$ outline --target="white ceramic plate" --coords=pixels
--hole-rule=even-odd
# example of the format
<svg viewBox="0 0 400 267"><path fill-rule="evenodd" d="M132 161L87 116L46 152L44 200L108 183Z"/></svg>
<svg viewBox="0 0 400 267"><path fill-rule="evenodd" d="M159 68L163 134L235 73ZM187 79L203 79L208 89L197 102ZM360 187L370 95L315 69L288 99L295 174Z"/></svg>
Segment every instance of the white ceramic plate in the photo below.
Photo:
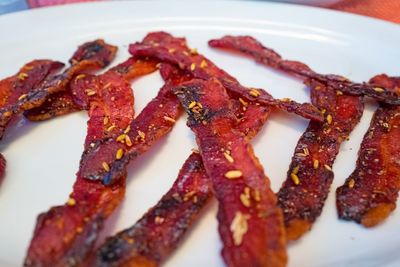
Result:
<svg viewBox="0 0 400 267"><path fill-rule="evenodd" d="M74 5L30 11L0 17L1 54L0 77L12 75L22 65L31 59L44 58L56 59L66 62L79 43L101 37L121 48L114 65L128 57L127 45L142 38L148 31L165 30L179 36L186 36L190 44L237 78L245 85L266 88L276 97L291 97L299 101L308 101L308 92L299 81L256 64L244 58L208 48L207 41L225 34L250 34L286 57L303 61L319 72L342 74L356 81L365 81L375 74L384 72L393 75L400 74L399 26L371 19L320 9L262 2L204 2L198 3L154 1L145 2L133 1ZM75 179L86 130L87 115L82 112L40 123L25 122L9 130L0 147L8 161L7 176L0 189L0 266L20 266L32 233L37 215L52 206L64 203ZM354 223L342 222L337 219L333 192L352 171L361 139L368 126L374 107L369 104L359 125L352 134L349 142L344 143L334 166L335 179L325 207L313 230L297 243L289 245L290 267L389 267L400 266L399 246L400 212L396 211L385 223L373 229L367 230ZM148 153L130 165L126 199L107 224L104 235L110 235L131 225L166 192L173 182L181 166L195 144L193 136L182 118L169 136L161 141ZM272 182L273 189L277 191L284 178L296 143L308 121L282 112L275 112L254 142L255 150ZM216 206L214 202L207 209L181 246L165 265L169 267L195 266L224 266L220 256L221 244L217 233ZM163 82L157 73L138 80L133 84L138 113L155 94Z"/></svg>

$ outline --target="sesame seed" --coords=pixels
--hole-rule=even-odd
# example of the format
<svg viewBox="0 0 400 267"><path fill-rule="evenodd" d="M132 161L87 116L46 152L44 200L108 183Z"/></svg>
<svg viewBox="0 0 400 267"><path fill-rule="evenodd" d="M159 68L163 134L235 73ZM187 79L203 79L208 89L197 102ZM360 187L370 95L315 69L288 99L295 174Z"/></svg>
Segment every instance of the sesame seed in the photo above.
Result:
<svg viewBox="0 0 400 267"><path fill-rule="evenodd" d="M309 149L308 148L304 148L303 151L303 152L307 157L309 154Z"/></svg>
<svg viewBox="0 0 400 267"><path fill-rule="evenodd" d="M25 80L26 77L27 79L28 75L28 74L22 72L18 75L18 79L23 80L21 81Z"/></svg>
<svg viewBox="0 0 400 267"><path fill-rule="evenodd" d="M20 100L21 100L27 97L27 94L23 94L17 99Z"/></svg>
<svg viewBox="0 0 400 267"><path fill-rule="evenodd" d="M336 95L343 95L343 92L339 90L337 90L336 93Z"/></svg>
<svg viewBox="0 0 400 267"><path fill-rule="evenodd" d="M145 133L139 130L138 129L138 134L141 139L144 140L145 138Z"/></svg>
<svg viewBox="0 0 400 267"><path fill-rule="evenodd" d="M129 147L133 145L129 136L127 135L125 135L125 142L128 147Z"/></svg>
<svg viewBox="0 0 400 267"><path fill-rule="evenodd" d="M229 179L234 179L239 178L243 175L241 171L239 170L232 170L227 172L226 172L224 176Z"/></svg>
<svg viewBox="0 0 400 267"><path fill-rule="evenodd" d="M108 124L109 120L108 116L105 116L103 119L103 124L106 125Z"/></svg>
<svg viewBox="0 0 400 267"><path fill-rule="evenodd" d="M195 148L191 149L192 152L198 154L199 154L199 150L197 149L193 149Z"/></svg>
<svg viewBox="0 0 400 267"><path fill-rule="evenodd" d="M261 201L261 195L259 190L254 190L253 192L253 196L254 200L258 202Z"/></svg>
<svg viewBox="0 0 400 267"><path fill-rule="evenodd" d="M123 148L122 150L121 148L117 150L116 157L117 160L121 159L123 157L124 153Z"/></svg>
<svg viewBox="0 0 400 267"><path fill-rule="evenodd" d="M168 48L168 53L174 53L175 51L175 49L174 48L170 48L169 50Z"/></svg>
<svg viewBox="0 0 400 267"><path fill-rule="evenodd" d="M228 151L225 151L224 153L224 157L229 161L227 162L233 163L234 161L233 157L232 157Z"/></svg>
<svg viewBox="0 0 400 267"><path fill-rule="evenodd" d="M296 175L298 174L292 173L290 175L292 180L296 186L297 185L300 184L300 180L298 176Z"/></svg>
<svg viewBox="0 0 400 267"><path fill-rule="evenodd" d="M78 80L83 78L87 76L84 74L80 74L75 77L75 81L79 81Z"/></svg>
<svg viewBox="0 0 400 267"><path fill-rule="evenodd" d="M165 219L159 216L156 216L154 220L155 224L162 224L165 220Z"/></svg>
<svg viewBox="0 0 400 267"><path fill-rule="evenodd" d="M126 134L122 134L118 136L116 140L118 142L124 143L125 141Z"/></svg>
<svg viewBox="0 0 400 267"><path fill-rule="evenodd" d="M256 97L260 96L260 94L258 90L253 88L253 89L250 90L249 93L251 96Z"/></svg>
<svg viewBox="0 0 400 267"><path fill-rule="evenodd" d="M131 128L129 124L126 129L125 128L124 132L126 135L130 130Z"/></svg>
<svg viewBox="0 0 400 267"><path fill-rule="evenodd" d="M193 71L194 71L196 67L195 63L192 63L190 67L190 70Z"/></svg>
<svg viewBox="0 0 400 267"><path fill-rule="evenodd" d="M326 170L331 171L332 171L332 168L328 165L325 164L324 167Z"/></svg>
<svg viewBox="0 0 400 267"><path fill-rule="evenodd" d="M134 239L132 238L127 238L126 241L128 244L134 244Z"/></svg>
<svg viewBox="0 0 400 267"><path fill-rule="evenodd" d="M95 143L90 143L90 147L92 147L92 149L95 145Z"/></svg>
<svg viewBox="0 0 400 267"><path fill-rule="evenodd" d="M299 157L306 157L307 155L303 153L296 153L295 155Z"/></svg>
<svg viewBox="0 0 400 267"><path fill-rule="evenodd" d="M77 227L76 230L77 233L82 233L83 232L83 228L81 227Z"/></svg>
<svg viewBox="0 0 400 267"><path fill-rule="evenodd" d="M348 183L348 187L351 188L353 188L355 184L355 180L354 179L350 179Z"/></svg>
<svg viewBox="0 0 400 267"><path fill-rule="evenodd" d="M86 89L85 92L87 96L92 96L96 94L96 93L97 92L92 89Z"/></svg>
<svg viewBox="0 0 400 267"><path fill-rule="evenodd" d="M293 168L292 173L297 174L299 170L299 166L300 167L298 164L297 166Z"/></svg>
<svg viewBox="0 0 400 267"><path fill-rule="evenodd" d="M183 200L184 201L186 202L187 201L194 196L195 196L196 192L194 191L190 191L184 195Z"/></svg>
<svg viewBox="0 0 400 267"><path fill-rule="evenodd" d="M109 172L110 170L109 166L106 162L102 162L102 166L105 171Z"/></svg>
<svg viewBox="0 0 400 267"><path fill-rule="evenodd" d="M76 205L76 200L73 198L69 198L67 201L67 205L69 206L73 206Z"/></svg>
<svg viewBox="0 0 400 267"><path fill-rule="evenodd" d="M248 102L247 102L241 98L239 98L239 102L244 106L248 106Z"/></svg>
<svg viewBox="0 0 400 267"><path fill-rule="evenodd" d="M246 207L250 207L251 205L250 199L244 194L242 193L240 196L241 203Z"/></svg>
<svg viewBox="0 0 400 267"><path fill-rule="evenodd" d="M328 124L331 124L332 122L332 115L328 114L326 118Z"/></svg>
<svg viewBox="0 0 400 267"><path fill-rule="evenodd" d="M283 102L290 102L290 99L288 98L284 98L280 100Z"/></svg>
<svg viewBox="0 0 400 267"><path fill-rule="evenodd" d="M200 68L204 68L207 67L208 64L207 64L206 60L203 59L200 64Z"/></svg>
<svg viewBox="0 0 400 267"><path fill-rule="evenodd" d="M381 93L385 91L384 89L379 87L377 87L373 88L374 91L378 93Z"/></svg>
<svg viewBox="0 0 400 267"><path fill-rule="evenodd" d="M176 122L174 119L168 116L164 116L164 118L163 116L164 120L174 123Z"/></svg>
<svg viewBox="0 0 400 267"><path fill-rule="evenodd" d="M314 169L318 169L319 165L319 161L318 160L314 160L313 165Z"/></svg>
<svg viewBox="0 0 400 267"><path fill-rule="evenodd" d="M242 243L243 239L243 236L247 233L248 229L248 225L247 220L251 217L248 215L244 214L239 211L237 211L234 218L231 223L230 228L230 230L232 233L233 240L235 245L238 246Z"/></svg>
<svg viewBox="0 0 400 267"><path fill-rule="evenodd" d="M105 130L108 132L109 132L116 128L116 126L114 125L112 125Z"/></svg>
<svg viewBox="0 0 400 267"><path fill-rule="evenodd" d="M196 106L196 102L194 101L192 101L188 106L189 109L191 109Z"/></svg>

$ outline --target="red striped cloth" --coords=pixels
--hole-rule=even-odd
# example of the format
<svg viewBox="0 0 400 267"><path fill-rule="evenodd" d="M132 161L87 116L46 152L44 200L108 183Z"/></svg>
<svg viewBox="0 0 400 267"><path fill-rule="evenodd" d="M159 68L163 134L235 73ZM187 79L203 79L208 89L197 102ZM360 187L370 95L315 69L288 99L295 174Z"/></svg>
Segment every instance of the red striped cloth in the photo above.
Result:
<svg viewBox="0 0 400 267"><path fill-rule="evenodd" d="M400 0L344 0L340 2L329 7L329 8L363 15L377 18L390 21L397 23L400 23ZM27 0L28 4L32 8L44 6L66 4L71 3L82 2L99 1L97 0Z"/></svg>

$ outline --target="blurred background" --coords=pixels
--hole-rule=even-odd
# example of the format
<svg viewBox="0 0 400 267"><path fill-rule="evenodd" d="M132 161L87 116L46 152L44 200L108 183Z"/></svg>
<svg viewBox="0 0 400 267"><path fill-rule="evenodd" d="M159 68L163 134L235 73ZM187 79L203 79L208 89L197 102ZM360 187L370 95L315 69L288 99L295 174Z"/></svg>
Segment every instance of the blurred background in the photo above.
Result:
<svg viewBox="0 0 400 267"><path fill-rule="evenodd" d="M276 2L283 2L295 4L309 5L338 10L372 17L396 23L400 23L400 0L270 0ZM0 15L2 14L35 8L58 5L68 4L80 2L105 1L108 0L0 0Z"/></svg>

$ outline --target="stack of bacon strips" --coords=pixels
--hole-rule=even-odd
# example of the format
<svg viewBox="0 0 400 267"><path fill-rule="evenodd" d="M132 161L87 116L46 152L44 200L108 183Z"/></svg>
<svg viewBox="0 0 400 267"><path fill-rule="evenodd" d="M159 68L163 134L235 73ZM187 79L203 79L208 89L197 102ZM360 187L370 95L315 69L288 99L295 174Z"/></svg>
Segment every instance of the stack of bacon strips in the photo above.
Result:
<svg viewBox="0 0 400 267"><path fill-rule="evenodd" d="M131 58L99 75L88 74L90 70L104 68L114 59L117 48L98 40L81 45L70 61L71 66L59 75L53 74L63 67L62 63L45 60L34 61L24 66L19 73L0 82L0 118L1 136L12 118L23 112L28 119L38 121L80 110L88 110L89 118L86 138L76 181L67 202L40 215L25 260L25 266L159 266L175 249L210 198L214 195L218 201L219 232L223 243L222 256L228 266L262 266L275 267L286 266L286 239L296 239L309 229L321 212L333 178L332 165L342 143L360 120L363 110L363 95L372 97L381 102L362 144L356 170L337 192L337 205L341 218L354 220L368 227L379 223L394 209L400 185L399 146L395 140L400 133L398 129L398 111L400 78L391 78L384 75L376 76L368 83L356 84L340 76L318 74L302 63L282 59L280 55L250 37L226 37L210 41L211 46L240 51L266 65L300 77L311 87L311 104L299 104L289 99L276 100L263 89L247 88L206 58L188 47L184 38L177 38L163 32L147 34L144 41L130 45ZM195 134L199 149L188 157L171 189L133 226L108 239L94 252L94 245L105 221L122 201L124 197L128 163L145 152L170 131L181 113L181 105L188 115L188 125ZM287 178L277 196L270 190L270 183L252 149L250 142L267 120L272 107L295 113L312 120L297 144ZM134 119L134 98L130 83L132 79L158 70L165 82L156 97ZM0 180L5 171L5 159L0 153Z"/></svg>
<svg viewBox="0 0 400 267"><path fill-rule="evenodd" d="M325 81L325 76L316 74L305 65L294 61L283 60L279 54L272 50L263 46L250 36L241 37L226 36L221 39L209 41L210 46L235 50L249 55L265 65L299 75L306 78L305 82L311 89L311 102L323 112L326 118L323 124L311 121L298 142L288 171L287 178L278 194L279 204L283 210L288 240L298 239L303 234L310 229L312 224L321 213L325 200L328 195L330 186L333 180L333 173L331 167L339 150L340 145L349 135L361 118L363 111L363 100L361 96L355 96L344 94L336 84L334 79L331 83ZM340 88L347 92L353 92L348 81L337 76L340 81L346 81L345 85ZM313 74L305 76L305 72Z"/></svg>

